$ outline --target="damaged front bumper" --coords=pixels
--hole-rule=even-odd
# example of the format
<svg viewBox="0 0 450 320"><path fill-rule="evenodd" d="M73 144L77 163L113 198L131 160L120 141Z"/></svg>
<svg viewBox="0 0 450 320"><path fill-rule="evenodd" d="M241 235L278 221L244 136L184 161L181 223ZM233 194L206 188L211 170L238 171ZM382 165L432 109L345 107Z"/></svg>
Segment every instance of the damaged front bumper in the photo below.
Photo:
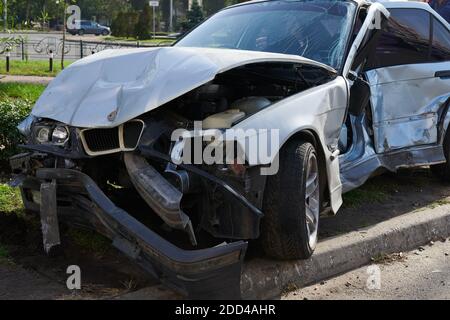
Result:
<svg viewBox="0 0 450 320"><path fill-rule="evenodd" d="M114 246L165 284L191 299L237 299L241 298L240 285L240 278L243 261L247 248L247 243L243 241L234 242L206 249L194 250L185 250L178 248L144 225L112 202L89 176L77 170L50 168L36 170L36 177L25 177L21 183L22 188L33 190L40 193L40 206L33 208L41 211L41 219L47 230L44 234L44 242L46 249L59 241L58 217L72 219L76 216L81 216L87 220L89 225L99 232L112 240ZM71 208L65 207L60 203L59 191L63 192L67 185L76 185L84 196L77 195L71 192ZM27 196L23 194L25 206L37 205L31 201L27 202Z"/></svg>

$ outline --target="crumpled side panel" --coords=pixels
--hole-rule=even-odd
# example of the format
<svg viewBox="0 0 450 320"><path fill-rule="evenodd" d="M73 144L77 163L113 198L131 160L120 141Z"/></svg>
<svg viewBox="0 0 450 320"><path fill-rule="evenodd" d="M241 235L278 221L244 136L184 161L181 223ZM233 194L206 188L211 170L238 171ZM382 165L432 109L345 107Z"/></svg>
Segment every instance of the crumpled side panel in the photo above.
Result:
<svg viewBox="0 0 450 320"><path fill-rule="evenodd" d="M450 80L445 80L435 77L435 73L443 68L450 68L450 63L441 63L408 65L377 69L367 72L368 80L371 86L371 99L375 140L375 148L378 153L414 146L436 143L438 138L438 116L450 94Z"/></svg>

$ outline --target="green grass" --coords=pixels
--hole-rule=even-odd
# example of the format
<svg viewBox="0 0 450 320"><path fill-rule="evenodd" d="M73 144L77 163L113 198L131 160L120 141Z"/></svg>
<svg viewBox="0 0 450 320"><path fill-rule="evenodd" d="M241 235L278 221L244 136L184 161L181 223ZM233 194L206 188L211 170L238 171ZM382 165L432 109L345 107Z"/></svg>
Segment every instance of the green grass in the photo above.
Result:
<svg viewBox="0 0 450 320"><path fill-rule="evenodd" d="M10 258L8 249L4 246L0 244L0 264L4 265L5 264L12 264L12 261L8 258Z"/></svg>
<svg viewBox="0 0 450 320"><path fill-rule="evenodd" d="M368 204L380 203L386 200L408 185L415 184L417 179L400 179L398 175L394 177L387 175L382 175L370 179L360 187L353 190L343 195L344 204L344 208L356 208Z"/></svg>
<svg viewBox="0 0 450 320"><path fill-rule="evenodd" d="M147 44L152 44L156 45L161 44L167 45L171 44L176 41L175 40L162 38L154 38L156 39L139 40L140 43ZM109 36L104 38L105 41L115 41L132 42L136 43L138 40L134 38L118 37L113 36Z"/></svg>
<svg viewBox="0 0 450 320"><path fill-rule="evenodd" d="M60 60L54 60L54 68L53 73L49 71L49 60L36 60L30 61L12 60L10 63L10 71L8 74L6 71L6 62L3 58L0 62L0 74L18 75L37 76L55 76L61 71ZM66 67L70 65L73 61L66 61L65 64Z"/></svg>
<svg viewBox="0 0 450 320"><path fill-rule="evenodd" d="M369 203L381 202L387 198L388 194L382 190L369 188L361 188L353 190L343 195L344 201L344 207L351 208L355 208L363 205Z"/></svg>
<svg viewBox="0 0 450 320"><path fill-rule="evenodd" d="M0 83L0 99L23 99L28 101L34 104L45 89L45 85L38 84L12 83Z"/></svg>
<svg viewBox="0 0 450 320"><path fill-rule="evenodd" d="M106 253L110 249L111 245L108 239L93 231L89 231L78 229L70 229L68 234L70 238L74 243L74 244L87 251L97 254L102 255Z"/></svg>
<svg viewBox="0 0 450 320"><path fill-rule="evenodd" d="M15 213L19 212L23 209L23 205L19 189L10 187L4 184L0 184L0 213Z"/></svg>
<svg viewBox="0 0 450 320"><path fill-rule="evenodd" d="M0 243L0 260L3 259L4 259L8 258L9 254L7 249L3 246Z"/></svg>
<svg viewBox="0 0 450 320"><path fill-rule="evenodd" d="M428 205L427 207L431 209L434 209L438 207L450 204L450 199L446 198L444 199L440 199Z"/></svg>
<svg viewBox="0 0 450 320"><path fill-rule="evenodd" d="M381 202L387 199L393 190L398 186L394 184L387 183L378 177L368 181L366 184L343 195L344 203L344 207L349 208L354 208L359 207L365 204L370 204L374 203Z"/></svg>

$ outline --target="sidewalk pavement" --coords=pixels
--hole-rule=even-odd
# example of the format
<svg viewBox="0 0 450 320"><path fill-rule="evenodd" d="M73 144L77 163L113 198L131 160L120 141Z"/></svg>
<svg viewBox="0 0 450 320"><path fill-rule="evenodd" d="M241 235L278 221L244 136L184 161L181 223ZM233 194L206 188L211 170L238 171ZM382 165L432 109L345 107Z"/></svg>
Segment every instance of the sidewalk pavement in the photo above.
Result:
<svg viewBox="0 0 450 320"><path fill-rule="evenodd" d="M0 75L0 83L21 83L40 84L47 85L55 78L51 77L27 76L6 75Z"/></svg>
<svg viewBox="0 0 450 320"><path fill-rule="evenodd" d="M357 300L400 299L414 300L421 299L450 299L450 241L444 239L435 243L431 242L429 246L423 246L411 252L383 256L373 261L371 267L363 267L339 276L287 294L282 297L283 300L321 300L325 299L340 300L359 299Z"/></svg>

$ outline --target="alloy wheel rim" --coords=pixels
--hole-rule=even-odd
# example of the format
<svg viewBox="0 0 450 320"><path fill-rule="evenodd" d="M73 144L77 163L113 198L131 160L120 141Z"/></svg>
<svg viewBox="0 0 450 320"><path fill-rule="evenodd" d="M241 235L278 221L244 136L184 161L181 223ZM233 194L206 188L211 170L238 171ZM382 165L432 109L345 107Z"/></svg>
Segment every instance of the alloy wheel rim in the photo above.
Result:
<svg viewBox="0 0 450 320"><path fill-rule="evenodd" d="M320 207L319 196L320 198L319 178L317 156L312 152L311 152L308 159L307 173L306 176L305 199L305 204L306 222L308 234L308 240L310 248L313 249L317 246Z"/></svg>

